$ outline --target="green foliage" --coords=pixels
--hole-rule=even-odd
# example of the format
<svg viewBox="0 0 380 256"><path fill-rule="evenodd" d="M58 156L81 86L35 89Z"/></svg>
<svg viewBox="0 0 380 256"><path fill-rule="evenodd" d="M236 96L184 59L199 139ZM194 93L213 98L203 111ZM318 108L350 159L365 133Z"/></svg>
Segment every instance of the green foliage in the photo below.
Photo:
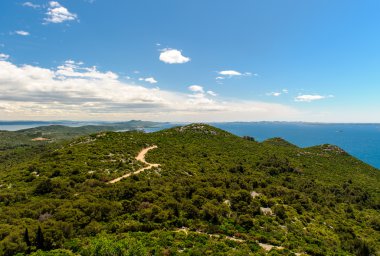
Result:
<svg viewBox="0 0 380 256"><path fill-rule="evenodd" d="M241 138L207 125L194 124L147 134L135 131L127 132L101 132L65 141L41 142L39 146L18 146L0 151L0 255L13 255L20 253L37 255L266 255L259 243L285 247L273 250L267 255L295 255L292 253L306 253L310 255L377 255L380 250L380 195L380 172L352 157L338 148L330 145L302 149L278 138L259 143L250 138ZM144 163L134 159L140 150L151 145L159 146L146 155L146 161L160 165L112 184L106 182L144 167Z"/></svg>
<svg viewBox="0 0 380 256"><path fill-rule="evenodd" d="M31 254L31 256L78 256L78 254L74 254L72 251L63 249L54 249L56 250L47 251L47 252L40 250Z"/></svg>

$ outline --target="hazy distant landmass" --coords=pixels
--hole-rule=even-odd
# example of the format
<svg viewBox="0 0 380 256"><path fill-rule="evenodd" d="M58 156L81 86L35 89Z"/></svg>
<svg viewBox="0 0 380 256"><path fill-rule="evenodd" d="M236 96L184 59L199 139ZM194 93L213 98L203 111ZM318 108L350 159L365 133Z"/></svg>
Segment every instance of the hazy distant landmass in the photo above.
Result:
<svg viewBox="0 0 380 256"><path fill-rule="evenodd" d="M131 127L151 127L160 124L159 122L152 122L136 120L115 122L99 121L78 121L63 120L59 121L0 121L0 130L15 131L25 129L33 128L42 126L59 125L71 127L90 126L101 126L106 127L110 130L114 129L111 127L117 127L122 129L125 128L127 129Z"/></svg>
<svg viewBox="0 0 380 256"><path fill-rule="evenodd" d="M100 122L96 123L94 122L90 124L86 122L56 121L52 122L30 122L26 121L16 122L3 122L4 126L0 126L0 150L5 150L22 147L26 147L27 148L37 146L40 144L59 142L66 140L103 131L117 131L140 130L155 127L166 124L163 123L135 120L123 122ZM21 124L24 129L19 129ZM10 127L14 129L4 130Z"/></svg>

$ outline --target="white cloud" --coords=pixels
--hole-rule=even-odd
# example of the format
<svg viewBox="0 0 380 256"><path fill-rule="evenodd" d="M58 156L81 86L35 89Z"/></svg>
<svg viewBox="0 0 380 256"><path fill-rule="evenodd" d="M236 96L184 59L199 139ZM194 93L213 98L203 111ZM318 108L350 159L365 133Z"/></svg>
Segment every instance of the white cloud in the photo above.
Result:
<svg viewBox="0 0 380 256"><path fill-rule="evenodd" d="M296 103L297 102L310 102L318 100L326 99L327 98L331 98L335 96L331 95L326 96L318 95L300 95L295 98Z"/></svg>
<svg viewBox="0 0 380 256"><path fill-rule="evenodd" d="M6 60L10 56L3 54L0 63L0 116L4 119L42 119L46 120L57 119L97 119L110 120L133 119L137 118L141 119L175 121L193 121L276 120L281 119L285 116L289 119L298 120L298 111L285 105L253 101L227 100L218 97L209 91L205 92L202 86L189 86L190 93L183 93L146 87L121 81L116 73L109 71L103 72L94 67L87 67L81 62L69 60L54 69L50 69L31 65L16 65Z"/></svg>
<svg viewBox="0 0 380 256"><path fill-rule="evenodd" d="M190 58L182 55L182 52L176 49L163 49L160 54L159 58L162 62L170 64L179 64L186 63L190 61Z"/></svg>
<svg viewBox="0 0 380 256"><path fill-rule="evenodd" d="M196 85L192 85L188 87L189 90L193 92L204 93L204 90L202 86Z"/></svg>
<svg viewBox="0 0 380 256"><path fill-rule="evenodd" d="M96 67L97 66L89 67L82 67L83 63L84 62L76 62L72 60L66 60L63 65L57 67L57 69L55 73L57 79L78 78L99 79L118 79L118 75L114 73L109 71L107 72L99 72Z"/></svg>
<svg viewBox="0 0 380 256"><path fill-rule="evenodd" d="M145 81L150 83L153 84L158 83L156 82L159 82L152 77L148 77L150 78L146 78Z"/></svg>
<svg viewBox="0 0 380 256"><path fill-rule="evenodd" d="M234 70L226 70L218 72L218 74L226 76L240 76L243 74L239 72Z"/></svg>
<svg viewBox="0 0 380 256"><path fill-rule="evenodd" d="M281 91L266 93L267 96L271 96L278 97L282 95L283 94L287 94L288 92L288 90L286 89L282 89Z"/></svg>
<svg viewBox="0 0 380 256"><path fill-rule="evenodd" d="M157 80L154 79L156 78L150 77L146 78L141 78L137 79L140 81L144 81L149 83L154 84L158 82Z"/></svg>
<svg viewBox="0 0 380 256"><path fill-rule="evenodd" d="M10 56L6 54L2 53L0 53L0 61L4 61L8 59Z"/></svg>
<svg viewBox="0 0 380 256"><path fill-rule="evenodd" d="M214 92L210 90L206 92L208 93L206 94L208 94L215 97L216 96L218 95Z"/></svg>
<svg viewBox="0 0 380 256"><path fill-rule="evenodd" d="M25 2L21 5L28 7L34 8L35 9L40 7L40 5L36 4L31 3L33 2Z"/></svg>
<svg viewBox="0 0 380 256"><path fill-rule="evenodd" d="M224 71L220 71L217 73L221 76L216 77L217 80L221 80L227 78L237 77L246 76L252 76L252 73L251 72L247 72L243 73L235 70L222 70ZM255 76L257 76L257 74L253 74Z"/></svg>
<svg viewBox="0 0 380 256"><path fill-rule="evenodd" d="M44 20L48 23L61 23L67 21L72 21L77 20L77 15L68 11L68 9L64 7L58 2L54 1L50 1L48 10L46 14L47 16Z"/></svg>
<svg viewBox="0 0 380 256"><path fill-rule="evenodd" d="M56 1L50 1L49 3L50 7L54 8L58 8L61 7L60 3Z"/></svg>
<svg viewBox="0 0 380 256"><path fill-rule="evenodd" d="M281 95L283 93L279 92L271 92L266 94L269 96L273 96L277 97Z"/></svg>
<svg viewBox="0 0 380 256"><path fill-rule="evenodd" d="M31 35L30 34L30 33L26 31L20 30L13 32L18 35L25 36Z"/></svg>

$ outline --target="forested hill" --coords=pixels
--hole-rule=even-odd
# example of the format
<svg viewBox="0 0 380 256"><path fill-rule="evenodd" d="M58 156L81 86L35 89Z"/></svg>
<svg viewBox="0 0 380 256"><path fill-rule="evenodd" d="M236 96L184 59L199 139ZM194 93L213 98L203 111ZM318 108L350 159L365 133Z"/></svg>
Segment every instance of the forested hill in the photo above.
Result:
<svg viewBox="0 0 380 256"><path fill-rule="evenodd" d="M214 127L202 124L193 124L152 133L137 132L100 132L78 138L51 143L21 151L16 148L5 149L0 164L0 255L132 255L380 255L380 171L354 158L336 146L324 145L301 149L278 137L260 143L249 137L241 138ZM121 176L126 176L113 184L109 182Z"/></svg>
<svg viewBox="0 0 380 256"><path fill-rule="evenodd" d="M59 142L63 140L66 140L81 136L103 131L110 131L131 130L149 128L164 124L163 123L135 120L130 120L132 121L109 123L104 123L96 125L86 125L74 127L60 124L44 125L33 128L24 129L16 131L10 131L0 130L0 151L14 148L34 146L54 142ZM5 122L3 123L8 124L9 122ZM10 122L10 124L14 123L16 122Z"/></svg>

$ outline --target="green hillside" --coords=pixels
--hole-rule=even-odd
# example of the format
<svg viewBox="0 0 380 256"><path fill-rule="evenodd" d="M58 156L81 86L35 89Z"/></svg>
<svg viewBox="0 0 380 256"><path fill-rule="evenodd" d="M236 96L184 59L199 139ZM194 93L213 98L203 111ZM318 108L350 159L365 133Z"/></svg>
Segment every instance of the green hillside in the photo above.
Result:
<svg viewBox="0 0 380 256"><path fill-rule="evenodd" d="M40 146L26 147L18 145L2 149L0 162L0 255L138 255L380 255L380 171L354 158L336 146L324 145L307 148L299 148L279 138L275 138L259 143L249 137L240 138L224 131L204 124L193 124L152 133L145 133L137 131L123 132L96 131L92 134L68 140L63 138L50 143L40 141ZM145 161L135 159L140 151L154 145L158 147L146 151ZM114 183L109 182L127 174L131 175Z"/></svg>
<svg viewBox="0 0 380 256"><path fill-rule="evenodd" d="M71 127L63 125L53 125L43 126L15 131L8 131L0 130L0 151L20 147L25 147L54 142L70 139L81 136L103 131L109 131L130 130L154 127L163 123L135 120L124 122L110 123L99 125L88 125L76 127Z"/></svg>

